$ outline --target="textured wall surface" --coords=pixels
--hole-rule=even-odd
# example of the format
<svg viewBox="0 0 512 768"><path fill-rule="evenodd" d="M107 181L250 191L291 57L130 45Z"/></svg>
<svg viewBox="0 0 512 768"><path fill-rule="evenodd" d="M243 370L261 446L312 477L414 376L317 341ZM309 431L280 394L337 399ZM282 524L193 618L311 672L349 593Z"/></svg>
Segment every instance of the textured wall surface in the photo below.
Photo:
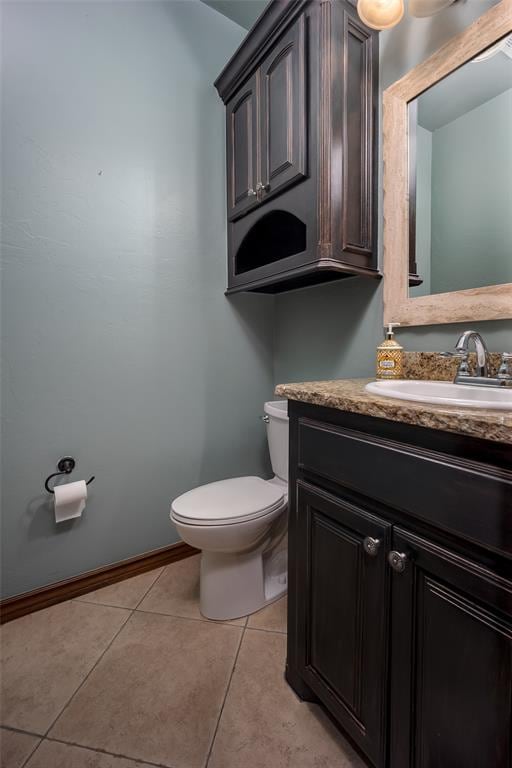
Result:
<svg viewBox="0 0 512 768"><path fill-rule="evenodd" d="M284 294L276 298L276 331L274 353L274 376L276 382L372 375L375 364L375 348L382 338L382 283L361 278L353 278L334 284ZM380 87L384 89L433 52L482 13L495 4L495 0L472 0L464 4L457 3L435 17L424 19L415 19L408 16L394 29L380 34ZM462 329L472 326L484 333L491 349L498 351L512 348L512 321L500 321L424 327L399 330L396 337L410 350L436 350L451 349Z"/></svg>
<svg viewBox="0 0 512 768"><path fill-rule="evenodd" d="M170 499L197 484L231 475L267 471L264 429L259 417L263 401L272 395L272 298L245 295L229 301L225 296L224 109L211 83L242 38L244 30L200 2L12 2L3 3L2 80L3 279L2 283L3 595L11 595L171 543L178 538L168 519ZM55 526L43 483L59 457L68 454L79 460L73 479L96 476L83 519Z"/></svg>
<svg viewBox="0 0 512 768"><path fill-rule="evenodd" d="M178 538L167 518L171 498L198 484L227 476L268 472L264 431L259 418L262 402L272 395L272 381L368 375L373 371L375 347L382 336L381 283L360 278L274 297L246 295L225 299L224 109L211 84L242 38L244 30L199 2L45 2L3 3L2 60L3 271L2 288L2 594L11 595L171 543ZM455 6L431 20L407 20L381 38L381 83L384 88L490 5L479 1ZM79 460L75 478L97 474L83 519L56 527L42 484L59 457L70 452ZM401 331L399 337L409 349L450 349L461 326L432 327ZM512 322L478 324L495 350L511 348Z"/></svg>
<svg viewBox="0 0 512 768"><path fill-rule="evenodd" d="M250 29L256 20L263 11L268 3L268 0L203 0L201 1L228 17L247 30Z"/></svg>

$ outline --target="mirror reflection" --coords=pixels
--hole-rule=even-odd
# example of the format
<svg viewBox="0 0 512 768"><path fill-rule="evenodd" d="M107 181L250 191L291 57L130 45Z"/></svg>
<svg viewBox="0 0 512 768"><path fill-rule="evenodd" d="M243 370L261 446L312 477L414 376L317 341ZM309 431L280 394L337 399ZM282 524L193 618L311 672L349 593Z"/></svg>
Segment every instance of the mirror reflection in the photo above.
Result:
<svg viewBox="0 0 512 768"><path fill-rule="evenodd" d="M410 296L416 296L441 293L512 282L512 36L509 36L446 77L409 104L410 204Z"/></svg>

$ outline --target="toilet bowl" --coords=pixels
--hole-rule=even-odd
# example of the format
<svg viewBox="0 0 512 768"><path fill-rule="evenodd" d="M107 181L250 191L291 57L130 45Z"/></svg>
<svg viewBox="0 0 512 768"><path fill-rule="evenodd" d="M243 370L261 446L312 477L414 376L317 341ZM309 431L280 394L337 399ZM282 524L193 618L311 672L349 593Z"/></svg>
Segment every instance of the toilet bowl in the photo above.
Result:
<svg viewBox="0 0 512 768"><path fill-rule="evenodd" d="M267 427L267 437L274 476L270 480L249 476L228 479L197 487L172 501L170 517L183 540L201 551L200 586L200 611L208 619L225 620L245 616L258 610L282 596L287 589L287 536L288 460L288 421L286 401L265 402L263 418Z"/></svg>

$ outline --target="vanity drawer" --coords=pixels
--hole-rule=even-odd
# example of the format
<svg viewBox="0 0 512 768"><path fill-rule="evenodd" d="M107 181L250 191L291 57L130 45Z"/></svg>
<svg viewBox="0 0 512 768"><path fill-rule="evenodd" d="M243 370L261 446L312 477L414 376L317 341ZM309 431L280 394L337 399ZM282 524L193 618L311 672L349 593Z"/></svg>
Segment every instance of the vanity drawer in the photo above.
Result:
<svg viewBox="0 0 512 768"><path fill-rule="evenodd" d="M512 558L512 473L486 464L459 458L356 431L299 417L298 424L298 469L327 478L366 496L489 549Z"/></svg>

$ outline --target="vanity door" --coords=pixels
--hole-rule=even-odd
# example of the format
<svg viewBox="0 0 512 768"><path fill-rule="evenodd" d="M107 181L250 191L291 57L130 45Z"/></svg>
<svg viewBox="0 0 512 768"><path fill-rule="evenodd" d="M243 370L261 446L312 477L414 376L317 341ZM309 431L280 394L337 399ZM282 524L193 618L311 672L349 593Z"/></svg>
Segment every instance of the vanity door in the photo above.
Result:
<svg viewBox="0 0 512 768"><path fill-rule="evenodd" d="M479 565L399 528L395 528L391 556L392 583L391 726L390 743L392 768L509 768L512 764L511 735L512 709L512 584Z"/></svg>
<svg viewBox="0 0 512 768"><path fill-rule="evenodd" d="M372 761L376 765L385 765L385 719L384 715L387 681L388 586L390 573L386 561L390 529L389 524L359 507L299 480L297 484L297 506L295 539L297 546L297 561L301 563L296 590L298 595L297 638L299 675Z"/></svg>

